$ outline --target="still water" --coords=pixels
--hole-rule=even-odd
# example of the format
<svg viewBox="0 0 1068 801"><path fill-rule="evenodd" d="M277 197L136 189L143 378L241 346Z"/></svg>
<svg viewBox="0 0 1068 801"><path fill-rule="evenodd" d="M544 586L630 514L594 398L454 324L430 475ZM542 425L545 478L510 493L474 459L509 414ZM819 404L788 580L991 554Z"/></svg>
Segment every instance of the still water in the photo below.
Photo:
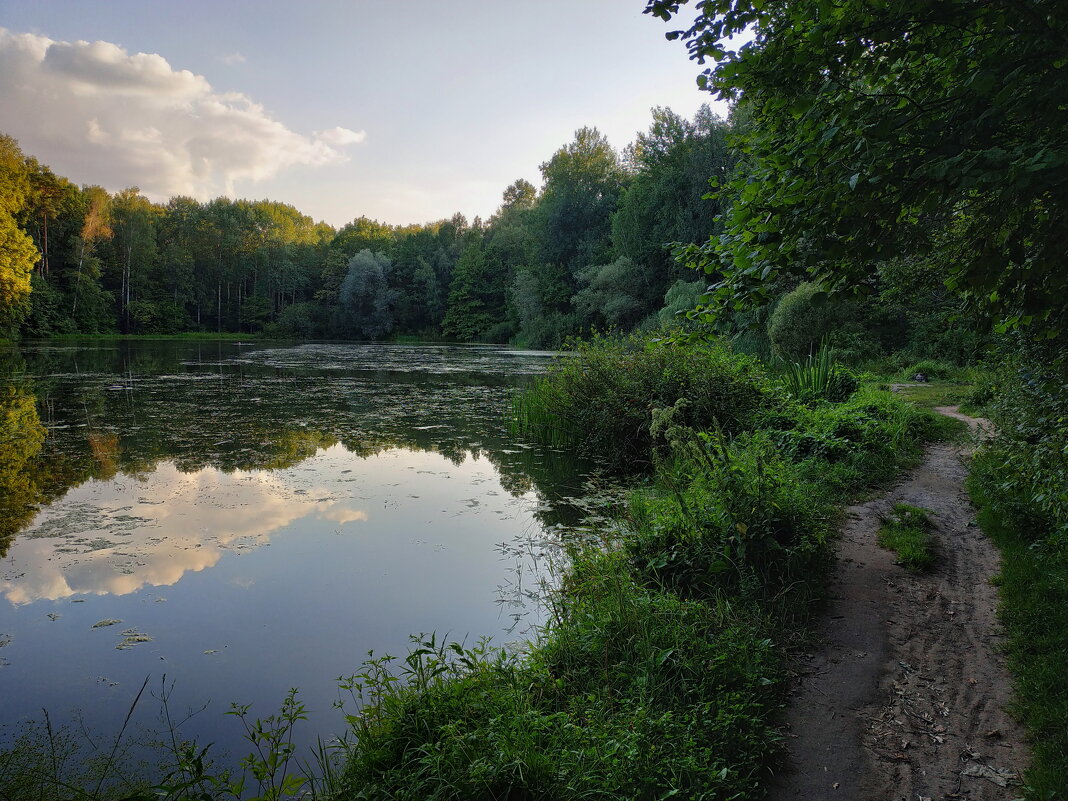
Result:
<svg viewBox="0 0 1068 801"><path fill-rule="evenodd" d="M0 723L16 726L47 709L53 721L81 720L92 731L115 732L147 676L149 688L138 707L136 726L153 727L163 686L171 689L172 714L205 708L183 725L182 734L243 755L239 721L224 714L232 703L251 704L253 716L273 713L290 687L297 687L310 715L296 735L303 744L342 730L336 678L356 671L369 652L405 655L410 635L426 631L470 644L485 636L503 646L522 642L542 619L537 586L546 579L555 528L573 519L585 469L563 454L540 450L507 434L507 396L548 365L552 354L485 347L157 342L92 342L0 350Z"/></svg>

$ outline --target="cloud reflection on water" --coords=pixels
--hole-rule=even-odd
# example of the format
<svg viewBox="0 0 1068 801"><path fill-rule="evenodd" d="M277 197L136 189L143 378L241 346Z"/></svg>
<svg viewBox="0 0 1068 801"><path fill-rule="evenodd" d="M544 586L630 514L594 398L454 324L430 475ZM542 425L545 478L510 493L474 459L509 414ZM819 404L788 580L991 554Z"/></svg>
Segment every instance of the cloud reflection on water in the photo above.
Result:
<svg viewBox="0 0 1068 801"><path fill-rule="evenodd" d="M90 480L43 509L13 546L0 577L0 592L14 605L86 594L127 595L148 586L172 586L185 574L217 565L225 550L237 552L267 545L274 534L304 519L318 519L337 526L368 521L368 512L351 497L352 478L341 473L359 459L339 445L320 450L299 469L226 472L209 467L183 474L173 462L162 462L150 473L137 476L120 473L108 481Z"/></svg>

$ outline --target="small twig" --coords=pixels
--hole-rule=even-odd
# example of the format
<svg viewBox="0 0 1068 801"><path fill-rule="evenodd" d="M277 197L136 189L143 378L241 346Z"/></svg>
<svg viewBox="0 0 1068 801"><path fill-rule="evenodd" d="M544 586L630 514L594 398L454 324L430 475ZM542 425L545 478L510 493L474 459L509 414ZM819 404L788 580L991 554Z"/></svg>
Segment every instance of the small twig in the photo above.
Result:
<svg viewBox="0 0 1068 801"><path fill-rule="evenodd" d="M150 674L145 679L128 710L122 726L116 738L110 754L98 780L93 796L98 797L104 781L110 772L127 726L140 699L150 679Z"/></svg>

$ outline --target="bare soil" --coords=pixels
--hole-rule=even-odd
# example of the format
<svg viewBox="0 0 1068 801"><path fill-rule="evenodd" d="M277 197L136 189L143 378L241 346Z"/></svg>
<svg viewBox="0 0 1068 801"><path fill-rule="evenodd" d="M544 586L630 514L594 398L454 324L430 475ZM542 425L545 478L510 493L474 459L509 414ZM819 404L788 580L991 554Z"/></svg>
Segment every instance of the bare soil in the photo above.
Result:
<svg viewBox="0 0 1068 801"><path fill-rule="evenodd" d="M886 495L849 508L840 538L827 607L816 629L817 650L802 662L795 695L786 713L787 765L774 779L769 796L772 801L835 799L854 801L935 801L946 799L998 801L1020 797L1019 776L1029 761L1022 727L1005 711L1011 699L1010 680L1001 651L1002 633L996 617L997 594L990 580L1000 570L997 550L977 526L965 489L967 448L946 444L930 446L921 465ZM930 510L935 527L936 567L928 574L912 574L895 563L895 555L875 543L880 522L899 501ZM984 422L962 416L954 406L937 410L966 421L978 435Z"/></svg>

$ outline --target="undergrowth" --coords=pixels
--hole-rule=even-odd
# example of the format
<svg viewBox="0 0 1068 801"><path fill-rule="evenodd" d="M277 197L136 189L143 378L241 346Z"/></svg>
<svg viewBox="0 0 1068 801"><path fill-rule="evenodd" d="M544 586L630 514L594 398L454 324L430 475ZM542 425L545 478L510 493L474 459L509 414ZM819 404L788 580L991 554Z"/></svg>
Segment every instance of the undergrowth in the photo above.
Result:
<svg viewBox="0 0 1068 801"><path fill-rule="evenodd" d="M1008 655L1016 692L1015 709L1031 734L1032 763L1025 777L1028 800L1049 801L1063 798L1068 782L1068 545L1068 360L1055 343L1041 345L1020 339L1000 370L996 390L986 402L996 433L977 453L969 479L969 491L980 510L979 523L1001 550L1002 564L999 583L1000 615L1009 638Z"/></svg>

